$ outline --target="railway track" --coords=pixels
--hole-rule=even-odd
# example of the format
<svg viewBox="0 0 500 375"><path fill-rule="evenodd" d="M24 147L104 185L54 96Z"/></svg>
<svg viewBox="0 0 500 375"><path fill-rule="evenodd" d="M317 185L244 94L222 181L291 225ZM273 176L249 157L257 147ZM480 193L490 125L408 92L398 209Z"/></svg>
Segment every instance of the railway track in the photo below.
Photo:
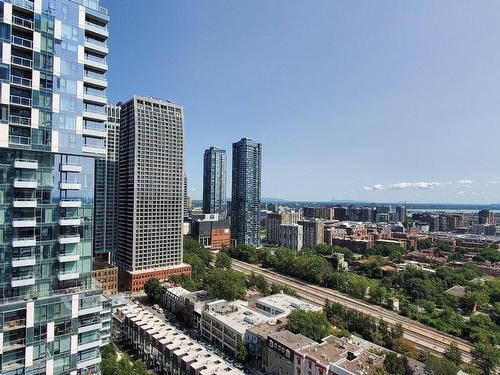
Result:
<svg viewBox="0 0 500 375"><path fill-rule="evenodd" d="M274 271L233 259L233 268L238 271L248 274L253 273L260 274L270 281L287 286L295 290L302 299L320 306L323 306L326 299L343 304L344 306L364 313L372 316L378 319L383 319L390 325L401 323L405 331L404 338L411 342L416 348L442 356L452 342L456 343L462 354L462 358L466 363L472 360L471 353L472 347L470 343L464 340L436 330L411 319L390 311L378 306L369 304L341 293L334 290L310 284L296 278L280 274Z"/></svg>

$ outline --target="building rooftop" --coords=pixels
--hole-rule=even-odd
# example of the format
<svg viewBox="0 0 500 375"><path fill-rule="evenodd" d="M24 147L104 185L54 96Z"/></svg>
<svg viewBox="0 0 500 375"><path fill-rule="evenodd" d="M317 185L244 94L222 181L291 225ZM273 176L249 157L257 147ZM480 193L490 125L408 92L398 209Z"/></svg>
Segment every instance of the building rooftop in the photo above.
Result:
<svg viewBox="0 0 500 375"><path fill-rule="evenodd" d="M255 301L257 310L269 315L278 316L286 316L292 311L296 309L300 309L308 311L320 311L321 307L306 302L298 298L283 293L280 293L260 298ZM273 312L270 312L268 308L272 308Z"/></svg>
<svg viewBox="0 0 500 375"><path fill-rule="evenodd" d="M224 300L218 300L206 304L206 309L202 312L208 315L229 327L235 330L242 335L244 335L247 329L266 322L273 318L271 317L248 307L245 301L237 300L232 302L228 302Z"/></svg>
<svg viewBox="0 0 500 375"><path fill-rule="evenodd" d="M192 292L182 287L172 287L167 289L167 292L176 297L181 297L192 293Z"/></svg>
<svg viewBox="0 0 500 375"><path fill-rule="evenodd" d="M93 269L94 271L98 270L109 269L117 269L117 266L114 266L109 263L100 261L94 261L93 264Z"/></svg>
<svg viewBox="0 0 500 375"><path fill-rule="evenodd" d="M314 341L304 336L299 334L295 334L287 330L282 331L278 332L268 335L268 338L276 341L290 348L290 349L297 350L301 348L316 344Z"/></svg>
<svg viewBox="0 0 500 375"><path fill-rule="evenodd" d="M267 340L268 336L278 332L284 331L286 327L288 320L287 318L282 318L275 321L273 320L255 326L249 329L250 332L255 335L260 337L263 340Z"/></svg>

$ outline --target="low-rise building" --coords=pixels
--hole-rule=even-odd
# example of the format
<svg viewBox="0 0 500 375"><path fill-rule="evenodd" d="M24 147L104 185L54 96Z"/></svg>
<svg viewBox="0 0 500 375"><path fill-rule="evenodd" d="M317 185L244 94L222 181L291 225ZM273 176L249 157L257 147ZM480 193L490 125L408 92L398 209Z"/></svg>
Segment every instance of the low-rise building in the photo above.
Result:
<svg viewBox="0 0 500 375"><path fill-rule="evenodd" d="M282 318L288 316L294 309L301 309L307 311L321 311L321 307L316 305L311 304L300 299L283 293L279 293L256 299L254 306L252 302L251 307L254 307L258 311L269 316L276 318Z"/></svg>
<svg viewBox="0 0 500 375"><path fill-rule="evenodd" d="M191 226L191 235L201 244L208 249L216 251L225 246L229 246L231 237L229 220L219 220L218 214L202 214L194 217Z"/></svg>
<svg viewBox="0 0 500 375"><path fill-rule="evenodd" d="M242 371L232 367L220 357L209 352L202 346L162 319L157 317L145 309L134 304L130 304L118 309L116 313L118 319L121 323L121 328L126 340L137 352L139 356L149 368L160 374L220 375L242 375Z"/></svg>
<svg viewBox="0 0 500 375"><path fill-rule="evenodd" d="M102 262L94 261L93 266L92 277L96 279L100 283L102 287L103 294L108 295L112 295L118 293L118 267L112 265L106 262Z"/></svg>
<svg viewBox="0 0 500 375"><path fill-rule="evenodd" d="M188 290L181 287L173 287L165 290L163 303L166 309L174 313L177 311L178 306L182 306L181 300L184 296L193 293Z"/></svg>

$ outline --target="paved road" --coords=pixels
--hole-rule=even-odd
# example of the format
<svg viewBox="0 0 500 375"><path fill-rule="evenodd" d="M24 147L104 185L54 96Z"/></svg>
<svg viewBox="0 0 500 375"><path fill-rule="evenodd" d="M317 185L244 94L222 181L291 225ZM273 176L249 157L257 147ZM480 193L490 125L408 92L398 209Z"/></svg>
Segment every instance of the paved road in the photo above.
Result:
<svg viewBox="0 0 500 375"><path fill-rule="evenodd" d="M324 305L324 301L327 299L331 301L341 303L345 306L367 314L373 316L378 319L384 319L388 324L393 325L401 323L405 329L404 337L412 343L417 349L425 350L437 355L442 355L449 347L452 342L456 343L461 351L463 360L469 363L472 359L470 353L472 349L471 344L467 341L439 331L424 325L418 322L381 307L367 303L331 289L321 287L304 282L296 278L283 275L277 272L233 259L232 266L235 270L248 274L253 272L265 276L269 281L288 286L295 290L299 296L303 299L321 306Z"/></svg>

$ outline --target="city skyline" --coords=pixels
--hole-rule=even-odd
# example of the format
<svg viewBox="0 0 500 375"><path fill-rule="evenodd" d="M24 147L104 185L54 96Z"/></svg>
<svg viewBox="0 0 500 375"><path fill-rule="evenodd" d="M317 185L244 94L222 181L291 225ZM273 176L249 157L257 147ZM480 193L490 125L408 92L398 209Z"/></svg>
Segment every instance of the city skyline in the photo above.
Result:
<svg viewBox="0 0 500 375"><path fill-rule="evenodd" d="M216 4L150 1L150 6L129 12L128 7L109 0L103 2L115 16L111 28L113 54L110 58L110 102L115 103L135 93L151 95L182 103L186 109L186 169L190 187L189 195L196 199L202 198L202 151L213 144L229 151L232 140L247 136L259 140L266 149L262 180L262 196L298 200L350 199L381 202L386 201L482 203L498 202L498 174L487 168L488 161L498 159L499 154L494 142L498 120L500 51L492 47L500 42L496 15L500 10L499 3L442 2L350 4L319 1L304 14L303 4L296 1ZM156 48L154 35L169 36L165 48ZM159 18L164 14L176 15L166 23Z"/></svg>

